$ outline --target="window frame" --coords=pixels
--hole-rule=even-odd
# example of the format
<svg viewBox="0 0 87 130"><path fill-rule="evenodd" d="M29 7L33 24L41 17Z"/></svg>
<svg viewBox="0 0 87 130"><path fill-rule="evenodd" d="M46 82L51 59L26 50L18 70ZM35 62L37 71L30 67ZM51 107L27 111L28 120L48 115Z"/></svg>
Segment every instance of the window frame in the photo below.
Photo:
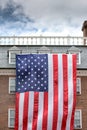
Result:
<svg viewBox="0 0 87 130"><path fill-rule="evenodd" d="M76 81L76 89L77 95L78 94L81 95L81 78L79 77L77 77ZM78 90L79 88L79 91L77 91ZM79 81L77 81L78 79ZM78 85L77 83L78 82ZM78 86L78 89L77 88Z"/></svg>
<svg viewBox="0 0 87 130"><path fill-rule="evenodd" d="M9 64L15 64L16 62L16 58L16 54L20 54L22 52L18 50L10 50L9 53ZM12 55L13 53L15 58L13 58L12 57ZM12 61L12 59L14 59L15 61Z"/></svg>
<svg viewBox="0 0 87 130"><path fill-rule="evenodd" d="M79 59L77 61L77 65L81 64L81 53L80 52L76 52L76 54L77 54Z"/></svg>
<svg viewBox="0 0 87 130"><path fill-rule="evenodd" d="M14 51L9 51L9 64L15 64L15 62L12 62L12 54L15 54L16 56L16 52Z"/></svg>
<svg viewBox="0 0 87 130"><path fill-rule="evenodd" d="M8 126L9 128L13 128L15 127L10 125L12 124L9 123L11 123L10 119L14 119L14 124L15 122L15 108L9 108L8 111ZM14 111L14 117L9 116L11 115L11 111Z"/></svg>
<svg viewBox="0 0 87 130"><path fill-rule="evenodd" d="M16 77L9 77L9 94L15 94L15 91L11 92L11 84L12 86L11 81L12 80L14 79L15 81L14 87L16 88Z"/></svg>
<svg viewBox="0 0 87 130"><path fill-rule="evenodd" d="M80 109L76 109L75 112L76 114L77 110L80 114L80 118L79 119L80 123L80 127L75 126L75 117L74 120L74 129L82 129L82 110Z"/></svg>

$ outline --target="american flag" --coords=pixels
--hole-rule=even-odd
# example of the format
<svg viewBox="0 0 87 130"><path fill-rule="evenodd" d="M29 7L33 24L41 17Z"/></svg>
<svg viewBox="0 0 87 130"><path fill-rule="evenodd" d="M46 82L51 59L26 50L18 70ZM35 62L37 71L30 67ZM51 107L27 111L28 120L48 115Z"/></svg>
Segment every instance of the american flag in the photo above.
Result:
<svg viewBox="0 0 87 130"><path fill-rule="evenodd" d="M29 54L25 55L17 55L16 58L16 104L15 125L15 130L73 130L74 122L74 116L76 100L76 55L72 54Z"/></svg>

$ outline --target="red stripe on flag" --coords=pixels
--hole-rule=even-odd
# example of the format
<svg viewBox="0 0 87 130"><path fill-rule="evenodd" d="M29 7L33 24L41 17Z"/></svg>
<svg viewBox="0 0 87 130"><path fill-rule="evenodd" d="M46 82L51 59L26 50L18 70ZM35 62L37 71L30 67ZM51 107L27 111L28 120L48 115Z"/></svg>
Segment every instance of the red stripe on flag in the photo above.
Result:
<svg viewBox="0 0 87 130"><path fill-rule="evenodd" d="M70 130L73 130L74 128L74 124L73 126L74 122L74 116L76 103L76 63L77 59L76 61L76 55L72 55L72 69L73 73L72 71L73 75L73 104L72 115L70 125Z"/></svg>
<svg viewBox="0 0 87 130"><path fill-rule="evenodd" d="M58 114L58 55L53 55L53 80L54 78L53 82L54 88L53 101L54 99L53 104L53 121L52 130L56 130L57 128Z"/></svg>
<svg viewBox="0 0 87 130"><path fill-rule="evenodd" d="M42 130L47 130L47 124L48 112L48 92L44 92L44 102L43 115L42 126Z"/></svg>
<svg viewBox="0 0 87 130"><path fill-rule="evenodd" d="M18 130L19 120L19 98L20 94L18 93L16 93L16 105L15 110L16 108L15 113L15 130Z"/></svg>
<svg viewBox="0 0 87 130"><path fill-rule="evenodd" d="M37 129L37 125L38 115L38 106L39 94L40 93L36 92L34 94L34 104L33 113L33 117L32 130L36 130Z"/></svg>
<svg viewBox="0 0 87 130"><path fill-rule="evenodd" d="M63 93L63 116L61 129L64 130L65 130L66 126L66 124L68 113L68 66L67 59L67 55L63 55L62 59L63 57L63 90L64 88Z"/></svg>
<svg viewBox="0 0 87 130"><path fill-rule="evenodd" d="M28 117L28 102L29 96L29 92L25 92L24 97L24 106L23 119L23 130L27 130Z"/></svg>

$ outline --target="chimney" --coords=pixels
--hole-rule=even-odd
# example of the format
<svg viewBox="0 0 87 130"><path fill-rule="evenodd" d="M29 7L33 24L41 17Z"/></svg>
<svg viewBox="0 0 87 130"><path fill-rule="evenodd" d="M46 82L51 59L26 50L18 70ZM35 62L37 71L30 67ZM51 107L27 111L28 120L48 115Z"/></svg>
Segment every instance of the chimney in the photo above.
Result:
<svg viewBox="0 0 87 130"><path fill-rule="evenodd" d="M84 41L84 45L86 45L87 38L86 40L87 34L87 20L85 20L82 27L83 35L84 38L85 36Z"/></svg>

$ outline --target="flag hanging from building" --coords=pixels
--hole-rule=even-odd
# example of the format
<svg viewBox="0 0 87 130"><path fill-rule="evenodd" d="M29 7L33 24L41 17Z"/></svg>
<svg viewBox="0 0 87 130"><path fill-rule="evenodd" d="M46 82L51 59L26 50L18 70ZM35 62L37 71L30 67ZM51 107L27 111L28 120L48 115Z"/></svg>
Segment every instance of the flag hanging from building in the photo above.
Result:
<svg viewBox="0 0 87 130"><path fill-rule="evenodd" d="M76 100L76 55L72 54L28 54L26 55L17 55L16 58L16 103L15 130L73 130L74 122L74 116Z"/></svg>

